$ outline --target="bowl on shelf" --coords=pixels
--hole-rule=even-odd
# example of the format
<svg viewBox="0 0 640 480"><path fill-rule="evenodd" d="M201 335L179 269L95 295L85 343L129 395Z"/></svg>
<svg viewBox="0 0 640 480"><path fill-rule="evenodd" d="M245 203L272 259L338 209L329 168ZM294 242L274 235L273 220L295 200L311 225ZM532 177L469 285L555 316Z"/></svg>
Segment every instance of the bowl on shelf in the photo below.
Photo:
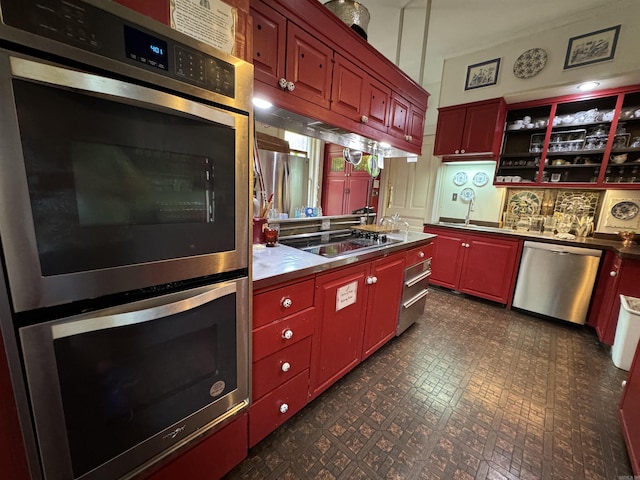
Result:
<svg viewBox="0 0 640 480"><path fill-rule="evenodd" d="M623 154L613 155L610 157L610 161L615 164L623 164L627 159L627 154L625 153Z"/></svg>
<svg viewBox="0 0 640 480"><path fill-rule="evenodd" d="M633 231L619 231L618 234L623 240L623 246L627 247L632 245L637 234Z"/></svg>

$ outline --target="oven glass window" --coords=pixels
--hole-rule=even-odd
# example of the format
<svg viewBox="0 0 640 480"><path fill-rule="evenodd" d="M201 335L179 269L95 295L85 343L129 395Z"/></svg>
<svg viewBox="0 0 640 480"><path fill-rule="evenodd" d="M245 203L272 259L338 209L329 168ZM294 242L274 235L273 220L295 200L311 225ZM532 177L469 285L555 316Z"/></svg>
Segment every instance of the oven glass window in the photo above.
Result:
<svg viewBox="0 0 640 480"><path fill-rule="evenodd" d="M168 317L137 324L79 334L54 340L54 347L73 470L76 477L89 471L198 411L237 388L236 321L236 294L230 294L194 309Z"/></svg>
<svg viewBox="0 0 640 480"><path fill-rule="evenodd" d="M36 238L42 273L47 276L235 250L235 129L178 113L145 108L71 91L14 79L13 84Z"/></svg>

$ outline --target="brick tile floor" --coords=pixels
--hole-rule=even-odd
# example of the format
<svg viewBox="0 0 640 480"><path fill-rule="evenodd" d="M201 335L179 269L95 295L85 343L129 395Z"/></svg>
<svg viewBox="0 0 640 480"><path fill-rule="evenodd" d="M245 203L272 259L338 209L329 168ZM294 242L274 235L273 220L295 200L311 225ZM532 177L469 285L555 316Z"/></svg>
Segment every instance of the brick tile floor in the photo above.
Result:
<svg viewBox="0 0 640 480"><path fill-rule="evenodd" d="M608 349L599 343L592 328L542 319L434 287L424 315L418 323L370 357L249 452L249 457L226 476L228 480L251 479L555 479L612 479L632 475L617 416L617 407L626 373L613 365Z"/></svg>

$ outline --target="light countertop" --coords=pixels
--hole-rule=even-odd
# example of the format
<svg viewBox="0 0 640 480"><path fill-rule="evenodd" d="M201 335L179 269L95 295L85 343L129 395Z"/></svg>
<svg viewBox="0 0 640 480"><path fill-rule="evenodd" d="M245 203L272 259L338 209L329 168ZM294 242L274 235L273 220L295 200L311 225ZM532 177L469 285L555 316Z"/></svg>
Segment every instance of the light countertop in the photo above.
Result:
<svg viewBox="0 0 640 480"><path fill-rule="evenodd" d="M281 244L271 247L260 244L253 245L252 270L252 276L254 289L262 288L331 269L346 266L358 262L383 257L392 253L425 244L430 242L434 235L414 232L410 232L406 234L402 233L387 234L390 239L400 240L398 242L358 252L349 253L338 257L328 258Z"/></svg>

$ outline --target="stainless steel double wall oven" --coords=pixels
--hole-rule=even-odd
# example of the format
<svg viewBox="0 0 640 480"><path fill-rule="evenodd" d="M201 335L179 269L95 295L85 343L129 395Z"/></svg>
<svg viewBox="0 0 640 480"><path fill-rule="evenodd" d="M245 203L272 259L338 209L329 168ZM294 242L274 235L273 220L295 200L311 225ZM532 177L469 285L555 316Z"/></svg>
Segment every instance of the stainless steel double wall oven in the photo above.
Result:
<svg viewBox="0 0 640 480"><path fill-rule="evenodd" d="M249 307L249 173L253 117L251 112L252 66L111 2L91 0L0 0L0 230L3 276L0 292L0 322L33 479L111 479L129 476L239 412L248 405Z"/></svg>

